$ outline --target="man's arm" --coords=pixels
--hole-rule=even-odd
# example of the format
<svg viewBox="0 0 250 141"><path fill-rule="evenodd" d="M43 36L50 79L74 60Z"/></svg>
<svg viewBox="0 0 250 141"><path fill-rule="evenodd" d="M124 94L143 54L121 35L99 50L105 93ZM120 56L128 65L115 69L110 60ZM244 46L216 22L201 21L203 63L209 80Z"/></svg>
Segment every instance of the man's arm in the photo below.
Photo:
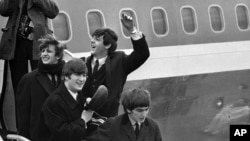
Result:
<svg viewBox="0 0 250 141"><path fill-rule="evenodd" d="M115 134L114 130L116 130L112 128L114 128L112 121L111 123L111 119L108 119L107 121L102 124L102 125L97 128L97 130L96 130L82 140L85 141L109 141L113 138L111 137Z"/></svg>
<svg viewBox="0 0 250 141"><path fill-rule="evenodd" d="M0 0L0 14L5 17L7 17L11 15L13 13L14 9L18 3L18 1L16 0Z"/></svg>
<svg viewBox="0 0 250 141"><path fill-rule="evenodd" d="M55 18L59 12L59 9L57 5L54 1L55 0L33 0L33 4L34 4L40 8L41 8L41 13L42 11L45 15L47 17L51 19Z"/></svg>
<svg viewBox="0 0 250 141"><path fill-rule="evenodd" d="M130 33L131 38L133 46L133 52L129 55L125 57L124 66L126 67L124 67L127 74L131 73L133 71L143 64L148 58L150 54L148 46L144 35L136 29L135 24L134 26L133 18L124 13L123 12L121 21L123 25Z"/></svg>
<svg viewBox="0 0 250 141"><path fill-rule="evenodd" d="M68 118L66 117L65 112L62 107L57 100L53 100L53 101L46 102L44 106L43 107L42 112L46 126L49 128L52 133L55 133L59 135L66 136L70 136L68 137L75 136L83 136L85 135L87 130L86 127L86 122L80 117L74 121L72 122L68 122Z"/></svg>

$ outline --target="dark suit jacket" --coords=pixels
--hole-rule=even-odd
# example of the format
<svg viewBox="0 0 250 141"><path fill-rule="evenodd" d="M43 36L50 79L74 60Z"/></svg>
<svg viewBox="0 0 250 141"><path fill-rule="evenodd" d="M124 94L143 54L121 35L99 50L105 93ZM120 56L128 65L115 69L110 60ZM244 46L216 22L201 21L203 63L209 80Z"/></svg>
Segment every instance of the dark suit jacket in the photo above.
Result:
<svg viewBox="0 0 250 141"><path fill-rule="evenodd" d="M10 60L14 58L14 54L16 41L17 30L20 17L23 7L25 0L1 0L0 3L0 14L5 17L9 17L7 24L5 28L2 28L2 33L3 31L2 38L0 44L0 59ZM33 59L38 61L39 57L39 44L38 39L47 34L49 34L53 32L48 28L48 24L47 18L55 18L56 16L59 12L59 10L54 0L28 0L27 12L34 25L34 30L33 51Z"/></svg>
<svg viewBox="0 0 250 141"><path fill-rule="evenodd" d="M108 117L116 116L118 113L119 102L120 98L120 94L122 93L123 87L126 81L128 74L135 70L145 62L149 56L149 49L147 43L145 39L145 35L144 37L136 41L132 40L133 48L134 49L132 53L128 55L121 51L116 51L113 53L109 54L107 58L105 63L106 75L106 86L108 89L108 98L104 106L97 111L100 115ZM92 86L90 84L88 78L83 89L83 92L86 97L91 97L94 95L89 92L89 91ZM88 76L92 72L91 63L93 56L89 56L87 59Z"/></svg>
<svg viewBox="0 0 250 141"><path fill-rule="evenodd" d="M82 103L77 103L73 97L70 94L63 83L61 83L57 89L50 95L44 104L43 108L42 109L41 118L38 131L38 141L80 141L87 131L86 132L86 127L85 123L83 119L81 119L81 114L83 110L84 107Z"/></svg>
<svg viewBox="0 0 250 141"><path fill-rule="evenodd" d="M93 132L90 136L87 137L83 140L90 141L162 141L161 134L158 126L156 122L149 118L145 118L147 119L141 125L139 134L137 138L137 139L133 128L127 114L124 114L119 116L110 118L106 121L103 125L99 126L97 130Z"/></svg>
<svg viewBox="0 0 250 141"><path fill-rule="evenodd" d="M33 141L35 134L37 130L40 117L40 112L42 108L42 106L47 98L56 88L52 83L45 73L42 73L37 69L33 71L23 76L23 77L20 81L18 86L16 98L17 98L16 106L17 116L17 127L20 135L22 135L32 140Z"/></svg>

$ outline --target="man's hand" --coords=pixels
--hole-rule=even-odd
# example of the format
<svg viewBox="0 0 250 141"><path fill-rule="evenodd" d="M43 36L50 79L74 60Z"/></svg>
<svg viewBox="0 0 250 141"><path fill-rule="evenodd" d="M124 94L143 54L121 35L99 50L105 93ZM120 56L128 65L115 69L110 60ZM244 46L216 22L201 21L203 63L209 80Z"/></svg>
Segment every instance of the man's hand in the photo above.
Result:
<svg viewBox="0 0 250 141"><path fill-rule="evenodd" d="M85 122L86 123L90 121L93 115L94 111L90 110L83 110L82 115L81 113L81 117Z"/></svg>
<svg viewBox="0 0 250 141"><path fill-rule="evenodd" d="M122 13L122 17L121 21L124 27L131 33L135 30L136 27L135 26L133 20L133 18L125 13Z"/></svg>

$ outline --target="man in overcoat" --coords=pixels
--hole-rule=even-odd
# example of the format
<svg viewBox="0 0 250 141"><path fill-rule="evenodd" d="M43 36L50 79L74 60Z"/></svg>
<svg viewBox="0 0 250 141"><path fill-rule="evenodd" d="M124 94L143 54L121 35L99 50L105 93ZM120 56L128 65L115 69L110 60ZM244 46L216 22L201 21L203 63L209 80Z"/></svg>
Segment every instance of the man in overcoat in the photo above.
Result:
<svg viewBox="0 0 250 141"><path fill-rule="evenodd" d="M126 93L124 93L124 98L122 99L122 103L125 113L116 117L112 117L108 119L105 123L101 125L89 136L84 139L84 141L162 141L161 133L157 124L155 121L147 117L149 111L150 105L150 93L146 90L142 88L135 88L130 90Z"/></svg>
<svg viewBox="0 0 250 141"><path fill-rule="evenodd" d="M103 107L96 111L99 115L106 117L112 117L118 115L118 111L120 96L122 92L125 83L128 75L139 67L148 59L149 55L149 49L145 37L142 33L138 31L133 21L132 17L123 12L121 21L123 25L130 33L133 46L133 50L130 54L126 54L122 51L116 51L118 38L115 32L109 28L100 28L95 31L92 35L91 44L91 55L86 59L86 63L88 70L88 78L85 85L83 89L83 94L87 97L92 97L95 92L100 85L105 85L108 89L108 97L106 102Z"/></svg>
<svg viewBox="0 0 250 141"><path fill-rule="evenodd" d="M87 128L86 124L92 118L93 112L92 110L85 110L85 102L88 101L79 97L78 93L82 88L85 83L87 76L87 69L85 63L80 59L72 59L65 64L62 72L63 78L63 82L59 86L48 98L44 103L40 117L40 121L38 131L38 141L80 141L87 133Z"/></svg>
<svg viewBox="0 0 250 141"><path fill-rule="evenodd" d="M47 36L41 39L40 49L41 55L40 59L38 63L38 68L31 72L24 75L19 84L16 96L17 98L16 104L17 122L17 127L19 134L33 141L36 141L37 128L38 128L42 106L49 95L57 88L61 81L61 77L62 69L65 63L62 59L64 47L52 36Z"/></svg>

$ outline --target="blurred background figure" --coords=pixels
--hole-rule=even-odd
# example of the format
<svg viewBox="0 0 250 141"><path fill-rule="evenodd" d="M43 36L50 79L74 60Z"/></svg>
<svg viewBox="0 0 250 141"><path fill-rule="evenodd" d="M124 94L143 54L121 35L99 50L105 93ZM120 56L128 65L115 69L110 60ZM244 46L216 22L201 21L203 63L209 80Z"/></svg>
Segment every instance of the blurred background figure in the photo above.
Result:
<svg viewBox="0 0 250 141"><path fill-rule="evenodd" d="M47 24L48 23L47 18L51 18L52 19L56 17L59 11L57 4L52 0L0 0L0 14L5 17L8 17L8 21L6 26L2 30L3 34L0 43L0 58L8 61L9 63L11 74L13 88L15 93L17 89L18 84L23 75L28 72L28 60L30 61L30 65L32 70L36 68L39 58L39 44L38 39L47 34L52 34L52 32L49 28Z"/></svg>

